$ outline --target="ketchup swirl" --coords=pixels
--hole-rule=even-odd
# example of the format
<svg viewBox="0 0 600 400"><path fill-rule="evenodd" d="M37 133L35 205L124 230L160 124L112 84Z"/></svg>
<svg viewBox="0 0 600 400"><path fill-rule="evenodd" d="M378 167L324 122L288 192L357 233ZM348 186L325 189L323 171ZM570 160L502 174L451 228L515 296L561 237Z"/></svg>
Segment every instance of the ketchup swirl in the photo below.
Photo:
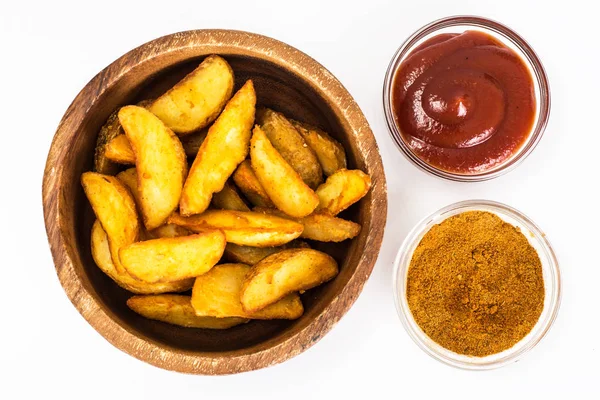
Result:
<svg viewBox="0 0 600 400"><path fill-rule="evenodd" d="M536 106L533 79L527 67L519 55L491 36L478 31L467 31L461 34L443 34L435 36L416 48L399 67L395 75L392 92L392 101L395 117L405 142L418 157L433 166L449 172L462 173L479 173L495 167L514 155L526 141L534 123Z"/></svg>

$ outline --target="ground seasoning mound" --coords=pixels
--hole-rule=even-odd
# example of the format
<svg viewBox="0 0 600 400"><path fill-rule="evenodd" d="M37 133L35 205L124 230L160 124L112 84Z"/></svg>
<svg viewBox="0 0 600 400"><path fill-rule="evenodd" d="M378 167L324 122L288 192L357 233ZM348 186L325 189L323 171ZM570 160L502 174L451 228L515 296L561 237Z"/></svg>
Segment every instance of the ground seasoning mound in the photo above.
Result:
<svg viewBox="0 0 600 400"><path fill-rule="evenodd" d="M541 263L538 254L518 228L504 221L496 215L488 212L472 211L453 216L436 225L424 236L414 253L409 268L407 282L407 300L415 321L430 338L442 346L456 353L480 357L501 352L511 347L529 333L541 315L545 294Z"/></svg>

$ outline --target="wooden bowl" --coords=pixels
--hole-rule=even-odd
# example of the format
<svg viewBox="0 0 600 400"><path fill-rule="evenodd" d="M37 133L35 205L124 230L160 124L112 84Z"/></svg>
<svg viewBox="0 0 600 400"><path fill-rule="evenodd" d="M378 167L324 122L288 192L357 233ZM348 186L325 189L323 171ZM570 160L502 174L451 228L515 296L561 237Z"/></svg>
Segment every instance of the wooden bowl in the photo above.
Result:
<svg viewBox="0 0 600 400"><path fill-rule="evenodd" d="M74 305L88 322L113 345L139 359L165 369L198 374L229 374L266 367L293 357L317 342L346 313L360 293L373 268L381 245L387 210L386 186L383 167L375 139L363 114L351 96L333 75L307 55L281 42L259 35L236 31L218 30L200 30L174 34L157 39L130 51L103 70L86 85L67 110L57 130L48 155L43 184L43 203L46 229L59 280ZM362 169L372 177L373 187L367 196L344 213L344 217L362 223L362 232L354 239L337 245L313 244L335 257L340 264L340 273L334 280L303 295L305 314L296 321L255 321L224 331L182 328L143 318L129 310L125 303L130 294L117 286L95 266L90 253L90 232L94 217L79 182L81 173L92 169L93 154L98 131L112 111L121 106L159 95L196 66L208 54L220 54L229 61L235 73L237 88L248 78L253 78L259 104L277 109L294 118L321 126L343 143L347 152L349 167Z"/></svg>

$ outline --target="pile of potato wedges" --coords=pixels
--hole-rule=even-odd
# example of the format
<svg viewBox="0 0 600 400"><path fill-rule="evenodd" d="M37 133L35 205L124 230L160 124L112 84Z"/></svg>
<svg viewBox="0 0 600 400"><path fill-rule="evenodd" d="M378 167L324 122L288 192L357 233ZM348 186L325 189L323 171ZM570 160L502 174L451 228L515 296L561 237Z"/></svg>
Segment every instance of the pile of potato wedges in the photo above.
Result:
<svg viewBox="0 0 600 400"><path fill-rule="evenodd" d="M130 309L145 317L185 327L215 329L226 329L253 319L297 319L305 312L299 294L335 278L339 271L336 261L327 254L309 247L310 241L339 242L358 236L361 225L336 216L367 194L371 185L370 176L359 170L348 170L343 146L321 129L286 117L277 111L257 107L257 98L251 79L234 93L234 72L224 58L211 54L198 67L160 97L120 108L111 115L99 133L94 162L94 171L81 174L82 186L96 216L91 235L92 256L99 268L121 287L134 294L127 302Z"/></svg>

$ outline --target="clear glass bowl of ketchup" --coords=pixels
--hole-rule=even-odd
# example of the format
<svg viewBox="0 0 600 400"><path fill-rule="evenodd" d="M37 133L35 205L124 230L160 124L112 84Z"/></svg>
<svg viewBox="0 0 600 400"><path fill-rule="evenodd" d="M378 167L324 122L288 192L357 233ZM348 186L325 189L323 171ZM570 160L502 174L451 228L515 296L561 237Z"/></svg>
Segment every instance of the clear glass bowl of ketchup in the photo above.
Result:
<svg viewBox="0 0 600 400"><path fill-rule="evenodd" d="M397 51L390 63L385 78L383 92L384 113L391 136L401 151L413 164L438 177L465 182L489 180L512 170L531 153L543 135L550 114L550 93L548 79L541 62L530 45L513 30L492 20L473 16L455 16L441 19L424 26L408 38Z"/></svg>

